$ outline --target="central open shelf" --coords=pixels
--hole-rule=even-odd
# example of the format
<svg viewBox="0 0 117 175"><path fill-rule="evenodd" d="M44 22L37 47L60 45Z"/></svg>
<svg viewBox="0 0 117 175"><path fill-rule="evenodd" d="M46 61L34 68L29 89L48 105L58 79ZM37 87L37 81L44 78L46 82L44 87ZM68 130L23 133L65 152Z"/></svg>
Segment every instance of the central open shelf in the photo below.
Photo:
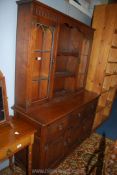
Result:
<svg viewBox="0 0 117 175"><path fill-rule="evenodd" d="M55 74L55 78L60 77L74 77L76 75L74 73L67 71L62 71L60 72L56 72Z"/></svg>

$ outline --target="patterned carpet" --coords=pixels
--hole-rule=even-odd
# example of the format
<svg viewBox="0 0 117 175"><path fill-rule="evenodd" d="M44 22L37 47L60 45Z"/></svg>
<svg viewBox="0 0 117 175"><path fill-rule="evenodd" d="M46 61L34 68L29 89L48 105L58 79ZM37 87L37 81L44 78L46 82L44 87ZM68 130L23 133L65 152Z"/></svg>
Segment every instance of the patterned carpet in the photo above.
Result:
<svg viewBox="0 0 117 175"><path fill-rule="evenodd" d="M55 170L50 173L52 175L117 175L117 161L113 161L109 158L112 156L113 146L113 141L111 141L111 140L94 133L95 134L92 134L90 138L86 139L80 146L75 149L73 153L68 156ZM8 168L7 168L0 172L0 175L14 175L11 171L11 174ZM25 173L18 167L16 167L15 170L15 175L25 175ZM106 169L106 171L103 170Z"/></svg>
<svg viewBox="0 0 117 175"><path fill-rule="evenodd" d="M112 154L111 154L113 150L113 141L111 140L94 133L94 134L91 135L90 138L86 139L80 146L76 148L74 152L65 159L59 166L59 167L52 172L51 171L51 175L106 175L117 175L117 162L115 161L108 164L109 161ZM106 169L106 171L103 170Z"/></svg>

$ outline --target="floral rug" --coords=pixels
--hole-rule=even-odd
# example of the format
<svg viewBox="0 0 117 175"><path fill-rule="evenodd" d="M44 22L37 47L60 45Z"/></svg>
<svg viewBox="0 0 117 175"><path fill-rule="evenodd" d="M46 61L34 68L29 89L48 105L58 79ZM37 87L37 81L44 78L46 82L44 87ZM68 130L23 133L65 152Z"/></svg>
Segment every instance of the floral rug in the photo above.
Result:
<svg viewBox="0 0 117 175"><path fill-rule="evenodd" d="M117 161L112 161L110 157L112 156L113 146L114 145L112 140L105 138L105 136L101 136L95 133L88 138L79 146L62 162L61 162L59 166L50 173L50 175L117 175ZM21 168L17 167L15 169L15 174L10 174L10 170L7 168L0 172L0 175L25 175L25 173Z"/></svg>
<svg viewBox="0 0 117 175"><path fill-rule="evenodd" d="M14 168L14 172L11 171L10 168L5 168L4 170L0 171L0 175L26 175L26 174L20 167L16 166Z"/></svg>
<svg viewBox="0 0 117 175"><path fill-rule="evenodd" d="M50 173L52 175L106 175L117 175L117 162L115 161L110 164L108 164L108 162L110 159L111 154L113 147L113 141L109 139L105 138L105 136L101 136L95 133L88 138L79 146L75 149L75 151L68 156L55 170Z"/></svg>

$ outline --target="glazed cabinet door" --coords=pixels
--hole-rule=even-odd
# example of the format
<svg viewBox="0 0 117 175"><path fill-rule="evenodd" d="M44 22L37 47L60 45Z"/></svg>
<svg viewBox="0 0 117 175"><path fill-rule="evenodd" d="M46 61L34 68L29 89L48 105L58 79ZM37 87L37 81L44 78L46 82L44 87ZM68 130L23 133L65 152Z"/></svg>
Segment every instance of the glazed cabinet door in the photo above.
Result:
<svg viewBox="0 0 117 175"><path fill-rule="evenodd" d="M34 24L32 24L31 41L31 48L29 66L29 73L27 91L27 101L29 104L32 103L39 101L41 101L49 98L50 86L51 72L53 61L53 56L54 38L55 28L52 24L43 22L45 23L38 21L40 22L34 22Z"/></svg>

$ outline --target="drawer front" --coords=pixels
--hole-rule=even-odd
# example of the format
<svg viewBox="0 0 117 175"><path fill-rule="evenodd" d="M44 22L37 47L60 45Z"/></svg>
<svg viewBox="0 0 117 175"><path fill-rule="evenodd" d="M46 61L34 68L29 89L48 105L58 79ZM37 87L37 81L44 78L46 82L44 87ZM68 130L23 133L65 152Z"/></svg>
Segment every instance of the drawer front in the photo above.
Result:
<svg viewBox="0 0 117 175"><path fill-rule="evenodd" d="M82 127L82 136L84 137L88 136L91 132L93 127L94 117L95 116L92 116L84 120L81 127Z"/></svg>
<svg viewBox="0 0 117 175"><path fill-rule="evenodd" d="M84 108L79 109L72 113L69 117L69 124L66 136L67 144L67 145L71 147L73 145L79 143L81 143L91 132L94 118L97 105L97 103L98 99L97 99L84 106Z"/></svg>
<svg viewBox="0 0 117 175"><path fill-rule="evenodd" d="M80 124L83 120L84 116L84 112L83 109L80 109L76 111L69 115L69 127L73 127L80 126Z"/></svg>
<svg viewBox="0 0 117 175"><path fill-rule="evenodd" d="M72 113L69 117L69 122L70 126L77 127L75 126L80 126L82 122L83 121L87 118L93 116L94 116L96 109L97 104L97 100L95 100L85 106L84 108L79 109Z"/></svg>
<svg viewBox="0 0 117 175"><path fill-rule="evenodd" d="M8 158L8 157L13 155L15 153L22 149L31 143L31 137L30 136L28 137L29 136L22 138L24 139L19 139L19 140L12 144L7 147L4 148L0 150L0 160L2 160Z"/></svg>
<svg viewBox="0 0 117 175"><path fill-rule="evenodd" d="M73 121L75 122L73 122L71 127L71 124L68 128L68 130L66 136L66 140L68 141L66 141L68 146L73 147L71 146L78 144L76 143L80 143L88 136L89 136L92 130L94 117L94 113L93 115L90 115L86 117L82 116L83 117L84 117L83 119L76 118L76 122L74 119Z"/></svg>
<svg viewBox="0 0 117 175"><path fill-rule="evenodd" d="M87 105L84 110L85 118L89 117L95 114L96 109L98 100L95 100L93 101L88 104Z"/></svg>
<svg viewBox="0 0 117 175"><path fill-rule="evenodd" d="M67 116L66 118L55 122L52 124L48 126L47 131L47 141L50 141L62 135L66 129L68 125L68 121Z"/></svg>

